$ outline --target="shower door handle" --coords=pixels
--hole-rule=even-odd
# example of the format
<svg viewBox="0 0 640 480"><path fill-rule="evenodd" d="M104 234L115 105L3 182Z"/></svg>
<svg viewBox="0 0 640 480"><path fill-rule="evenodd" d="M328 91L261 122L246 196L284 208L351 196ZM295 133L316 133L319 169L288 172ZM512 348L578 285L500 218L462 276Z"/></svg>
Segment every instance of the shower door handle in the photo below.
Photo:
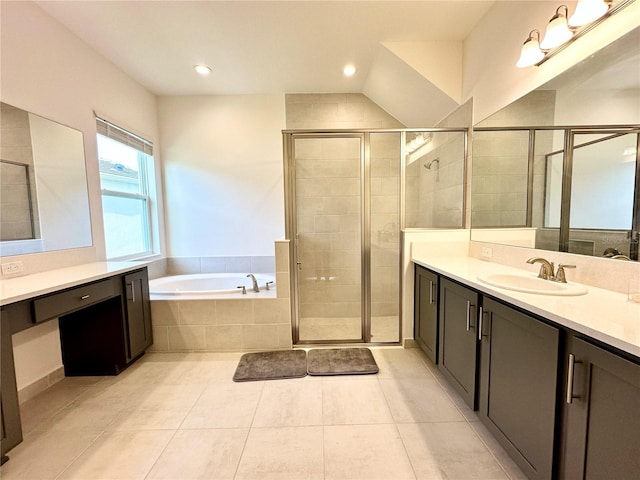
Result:
<svg viewBox="0 0 640 480"><path fill-rule="evenodd" d="M302 270L302 262L300 261L299 252L299 233L296 233L295 238L295 254L296 264L298 268L298 270Z"/></svg>

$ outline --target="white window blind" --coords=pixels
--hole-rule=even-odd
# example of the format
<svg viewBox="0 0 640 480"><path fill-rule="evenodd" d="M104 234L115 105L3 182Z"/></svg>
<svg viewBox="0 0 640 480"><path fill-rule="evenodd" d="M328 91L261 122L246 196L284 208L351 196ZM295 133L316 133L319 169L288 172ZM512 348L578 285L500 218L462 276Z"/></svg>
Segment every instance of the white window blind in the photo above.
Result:
<svg viewBox="0 0 640 480"><path fill-rule="evenodd" d="M153 144L147 140L133 134L103 119L96 117L97 133L104 136L124 144L140 151L148 155L153 156Z"/></svg>

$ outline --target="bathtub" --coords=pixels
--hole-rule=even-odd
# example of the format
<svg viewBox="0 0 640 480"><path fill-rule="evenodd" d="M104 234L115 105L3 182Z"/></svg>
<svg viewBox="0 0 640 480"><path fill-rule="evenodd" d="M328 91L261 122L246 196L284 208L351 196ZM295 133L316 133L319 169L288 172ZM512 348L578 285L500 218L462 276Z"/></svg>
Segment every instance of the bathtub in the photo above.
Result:
<svg viewBox="0 0 640 480"><path fill-rule="evenodd" d="M254 274L260 288L260 293L253 292L252 281L246 274L234 273L207 273L203 274L191 274L170 276L158 278L149 281L151 300L192 299L213 299L234 298L238 299L249 298L272 298L276 296L275 289L275 279L273 275L263 274ZM247 295L243 295L242 290L239 286L245 286ZM270 291L266 290L266 282L274 282L269 285Z"/></svg>

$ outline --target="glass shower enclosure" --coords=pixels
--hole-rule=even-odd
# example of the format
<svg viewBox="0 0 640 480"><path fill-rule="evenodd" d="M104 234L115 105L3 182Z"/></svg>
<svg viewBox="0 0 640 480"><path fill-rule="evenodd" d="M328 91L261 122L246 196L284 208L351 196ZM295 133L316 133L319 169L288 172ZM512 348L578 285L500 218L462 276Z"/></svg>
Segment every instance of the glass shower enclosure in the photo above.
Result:
<svg viewBox="0 0 640 480"><path fill-rule="evenodd" d="M355 131L338 130L334 131L283 131L284 148L286 224L287 236L291 241L291 292L294 344L322 344L369 343L396 344L401 341L401 286L402 264L401 232L405 225L404 212L420 210L416 203L429 203L429 209L437 201L422 202L426 197L417 193L420 189L420 175L425 188L444 185L452 164L445 150L431 151L432 158L413 151L433 139L433 133L402 130L369 130ZM408 167L418 157L424 163L431 162L430 169L420 168L415 179L409 172L411 187L404 188ZM456 151L456 169L460 170L458 182L461 189L463 184L465 152ZM465 139L461 144L466 142L466 132L457 130L457 139ZM461 216L464 197L460 189L460 204L457 209ZM442 171L442 181L429 178Z"/></svg>

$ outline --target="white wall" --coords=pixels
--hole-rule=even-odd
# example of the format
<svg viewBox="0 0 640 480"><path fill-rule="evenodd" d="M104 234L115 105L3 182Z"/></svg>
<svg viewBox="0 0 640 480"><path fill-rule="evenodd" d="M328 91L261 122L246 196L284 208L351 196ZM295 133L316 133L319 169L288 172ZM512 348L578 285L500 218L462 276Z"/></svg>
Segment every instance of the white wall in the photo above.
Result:
<svg viewBox="0 0 640 480"><path fill-rule="evenodd" d="M285 129L285 99L283 94L269 95L160 97L158 105L163 162L164 166L168 257L190 256L269 255L273 255L273 241L284 237L283 159L281 130Z"/></svg>
<svg viewBox="0 0 640 480"><path fill-rule="evenodd" d="M531 30L538 29L543 33L548 22L561 2L555 0L523 1L497 1L465 40L463 50L463 99L474 98L474 124L548 81L596 51L637 27L640 16L640 2L635 2L601 24L579 39L539 67L520 69L515 66L521 47ZM571 13L574 9L575 1L565 2Z"/></svg>
<svg viewBox="0 0 640 480"><path fill-rule="evenodd" d="M95 128L94 110L115 122L138 133L155 142L158 140L156 101L154 96L81 41L31 2L1 2L0 59L1 63L0 92L2 101L74 128L83 132L88 179L93 240L93 247L2 258L2 262L16 260L24 261L25 274L104 259L104 247ZM16 372L20 389L61 367L59 340L56 327L35 330L35 335L20 333L13 338L16 355Z"/></svg>

